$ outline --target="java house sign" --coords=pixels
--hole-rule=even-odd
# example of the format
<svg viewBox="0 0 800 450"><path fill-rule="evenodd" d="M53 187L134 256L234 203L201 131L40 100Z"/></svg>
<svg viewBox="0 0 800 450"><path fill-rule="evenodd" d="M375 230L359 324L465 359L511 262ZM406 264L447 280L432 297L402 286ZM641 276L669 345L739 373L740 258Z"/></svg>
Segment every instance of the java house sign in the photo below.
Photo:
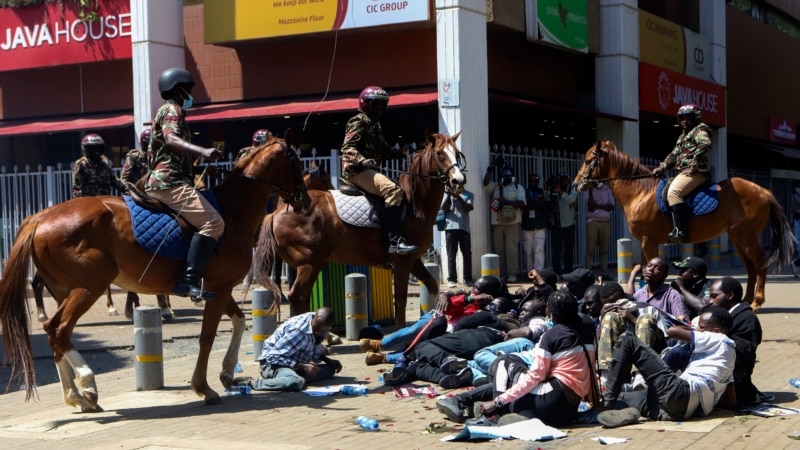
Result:
<svg viewBox="0 0 800 450"><path fill-rule="evenodd" d="M130 9L130 2L126 0L105 0L97 3L96 11L100 17L96 20L81 20L78 15L78 11L72 2L63 2L63 8L57 3L46 3L32 7L0 8L0 71L4 71L131 58L132 54L131 40L132 28Z"/></svg>
<svg viewBox="0 0 800 450"><path fill-rule="evenodd" d="M640 78L639 82L640 110L665 115L675 116L680 106L690 103L697 105L702 111L703 122L719 127L724 127L726 123L726 92L724 86L702 80L650 64L640 62Z"/></svg>

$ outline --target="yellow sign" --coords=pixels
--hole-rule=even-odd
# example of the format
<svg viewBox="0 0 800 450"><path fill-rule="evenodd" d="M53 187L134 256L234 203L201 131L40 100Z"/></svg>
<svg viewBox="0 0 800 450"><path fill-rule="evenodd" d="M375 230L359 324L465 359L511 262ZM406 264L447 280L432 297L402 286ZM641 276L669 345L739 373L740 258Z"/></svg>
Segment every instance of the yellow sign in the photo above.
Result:
<svg viewBox="0 0 800 450"><path fill-rule="evenodd" d="M429 20L429 2L420 0L205 0L204 7L205 39L207 43L217 43L320 32L342 29L384 25L416 21Z"/></svg>
<svg viewBox="0 0 800 450"><path fill-rule="evenodd" d="M680 73L685 73L685 54L684 31L681 26L639 9L639 18L640 49L639 54L640 61L668 69Z"/></svg>

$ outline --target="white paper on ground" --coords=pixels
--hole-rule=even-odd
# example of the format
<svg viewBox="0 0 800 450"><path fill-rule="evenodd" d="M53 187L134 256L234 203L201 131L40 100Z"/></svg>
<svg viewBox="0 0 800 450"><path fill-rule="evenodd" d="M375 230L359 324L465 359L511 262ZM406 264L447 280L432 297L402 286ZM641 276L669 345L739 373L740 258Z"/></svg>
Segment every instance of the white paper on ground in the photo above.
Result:
<svg viewBox="0 0 800 450"><path fill-rule="evenodd" d="M592 440L600 443L605 445L608 444L615 444L628 442L629 438L606 437L594 437L596 438L591 438Z"/></svg>
<svg viewBox="0 0 800 450"><path fill-rule="evenodd" d="M546 425L538 419L534 418L529 420L502 426L472 426L464 427L469 434L471 439L514 438L527 441L543 441L561 438L567 435L565 432ZM447 436L439 440L444 442L454 440L458 436Z"/></svg>
<svg viewBox="0 0 800 450"><path fill-rule="evenodd" d="M316 387L308 388L302 391L304 393L310 396L328 396L333 395L339 392L343 386L364 387L364 385L360 384L343 384L341 385L328 386L320 387Z"/></svg>

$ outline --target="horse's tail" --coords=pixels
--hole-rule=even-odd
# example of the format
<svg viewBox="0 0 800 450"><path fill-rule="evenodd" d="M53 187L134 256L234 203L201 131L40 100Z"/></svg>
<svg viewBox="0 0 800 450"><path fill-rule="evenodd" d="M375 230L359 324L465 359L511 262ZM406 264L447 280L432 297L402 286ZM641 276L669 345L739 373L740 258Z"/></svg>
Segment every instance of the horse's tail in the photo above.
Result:
<svg viewBox="0 0 800 450"><path fill-rule="evenodd" d="M282 296L281 290L272 279L271 275L276 256L275 247L275 238L273 226L274 215L270 214L262 221L261 228L254 256L253 265L253 277L257 283L272 291L274 295L274 300L270 308L267 313L272 314L278 312Z"/></svg>
<svg viewBox="0 0 800 450"><path fill-rule="evenodd" d="M29 330L29 309L27 299L27 284L26 277L33 248L33 240L38 223L27 218L21 225L8 259L0 284L0 325L2 329L3 341L5 352L4 362L12 362L11 375L6 387L6 392L10 389L13 381L19 380L24 384L26 391L25 401L28 401L36 391L36 376Z"/></svg>
<svg viewBox="0 0 800 450"><path fill-rule="evenodd" d="M779 272L791 262L793 252L796 241L795 237L783 210L781 206L773 195L769 196L771 210L770 211L770 226L771 240L770 251L765 261L765 265L772 269L773 274Z"/></svg>

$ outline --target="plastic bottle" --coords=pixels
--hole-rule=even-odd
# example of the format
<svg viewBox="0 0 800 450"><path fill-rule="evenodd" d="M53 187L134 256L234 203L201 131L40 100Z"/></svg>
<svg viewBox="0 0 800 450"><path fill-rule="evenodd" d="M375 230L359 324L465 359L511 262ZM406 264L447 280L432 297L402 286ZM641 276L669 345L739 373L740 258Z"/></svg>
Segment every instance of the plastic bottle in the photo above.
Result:
<svg viewBox="0 0 800 450"><path fill-rule="evenodd" d="M793 378L790 380L790 384L796 388L800 388L800 378Z"/></svg>
<svg viewBox="0 0 800 450"><path fill-rule="evenodd" d="M363 386L344 385L340 388L340 392L345 395L356 396L367 395L367 388Z"/></svg>
<svg viewBox="0 0 800 450"><path fill-rule="evenodd" d="M242 366L240 362L237 362L235 366L235 373L242 373L243 371L243 370Z"/></svg>
<svg viewBox="0 0 800 450"><path fill-rule="evenodd" d="M371 431L379 431L379 423L374 419L370 418L366 416L359 416L356 421L360 426L366 430Z"/></svg>
<svg viewBox="0 0 800 450"><path fill-rule="evenodd" d="M229 396L246 396L251 395L252 390L249 385L245 385L241 386L234 386L227 392Z"/></svg>

